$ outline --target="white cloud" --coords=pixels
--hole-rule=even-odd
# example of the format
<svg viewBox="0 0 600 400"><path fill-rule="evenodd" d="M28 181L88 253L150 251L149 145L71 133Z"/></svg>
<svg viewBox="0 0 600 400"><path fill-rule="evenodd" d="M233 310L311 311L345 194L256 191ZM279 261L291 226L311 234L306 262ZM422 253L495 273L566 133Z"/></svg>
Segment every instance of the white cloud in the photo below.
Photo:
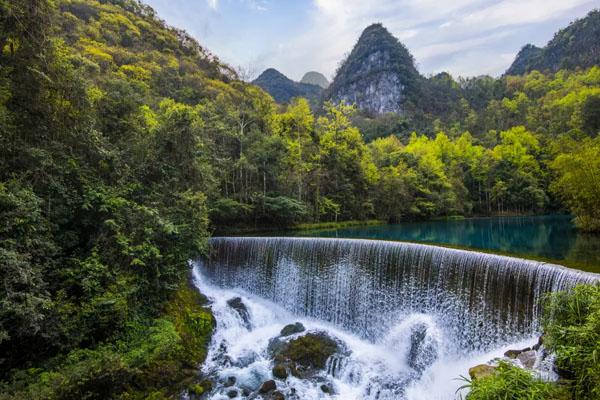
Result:
<svg viewBox="0 0 600 400"><path fill-rule="evenodd" d="M207 0L208 6L213 9L217 9L218 7L218 0Z"/></svg>

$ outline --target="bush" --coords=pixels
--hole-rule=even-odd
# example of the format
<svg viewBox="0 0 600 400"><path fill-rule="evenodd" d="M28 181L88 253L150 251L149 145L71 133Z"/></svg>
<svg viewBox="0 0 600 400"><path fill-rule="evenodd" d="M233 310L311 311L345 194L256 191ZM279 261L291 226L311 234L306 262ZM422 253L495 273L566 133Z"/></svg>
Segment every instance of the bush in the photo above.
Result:
<svg viewBox="0 0 600 400"><path fill-rule="evenodd" d="M183 284L168 304L161 318L141 320L129 323L123 335L113 343L106 343L91 349L80 349L72 351L65 356L57 356L50 360L41 368L13 372L11 381L0 385L0 400L106 399L111 398L134 399L159 399L168 398L189 384L197 374L197 365L205 359L208 345L214 324L212 316L208 310L202 307L205 301L195 288Z"/></svg>
<svg viewBox="0 0 600 400"><path fill-rule="evenodd" d="M564 400L569 399L568 392L563 388L553 383L542 381L536 378L529 372L525 370L507 363L500 363L495 373L489 376L469 381L470 393L466 396L467 400Z"/></svg>
<svg viewBox="0 0 600 400"><path fill-rule="evenodd" d="M574 399L600 399L600 286L581 285L568 292L561 292L548 295L546 305L544 322L544 341L547 348L556 353L556 365L561 376L572 381L572 390Z"/></svg>

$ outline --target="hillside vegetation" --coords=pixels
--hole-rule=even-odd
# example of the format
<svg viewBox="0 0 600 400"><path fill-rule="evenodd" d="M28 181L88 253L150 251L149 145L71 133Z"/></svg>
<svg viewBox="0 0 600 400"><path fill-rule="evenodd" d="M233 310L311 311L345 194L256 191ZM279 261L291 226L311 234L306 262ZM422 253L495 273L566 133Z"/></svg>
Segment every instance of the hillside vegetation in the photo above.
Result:
<svg viewBox="0 0 600 400"><path fill-rule="evenodd" d="M307 99L298 98L283 106L258 87L238 80L235 72L182 31L167 26L150 8L134 0L0 0L0 248L2 293L0 315L0 371L3 398L157 398L173 396L193 380L212 327L212 318L188 289L189 260L205 253L210 230L226 226L288 226L295 223L377 218L393 221L454 215L525 213L571 208L582 228L596 231L600 226L600 138L600 67L498 79L480 78L455 83L447 74L431 79L437 89L429 91L430 108L412 104L415 117L407 126L403 117L380 121L380 127L433 126L423 134L403 131L366 143L354 107L327 103L314 114Z"/></svg>

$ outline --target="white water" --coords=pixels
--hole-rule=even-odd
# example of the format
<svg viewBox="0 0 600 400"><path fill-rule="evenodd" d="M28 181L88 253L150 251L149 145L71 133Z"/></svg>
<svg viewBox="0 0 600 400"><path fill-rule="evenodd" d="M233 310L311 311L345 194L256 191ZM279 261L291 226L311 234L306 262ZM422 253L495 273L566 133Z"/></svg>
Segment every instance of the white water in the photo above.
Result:
<svg viewBox="0 0 600 400"><path fill-rule="evenodd" d="M299 321L310 331L324 331L343 342L351 353L343 362L341 370L333 374L329 371L322 373L323 382L300 380L291 376L286 381L276 380L278 389L289 399L324 399L357 400L361 399L396 400L447 400L460 398L461 393L455 393L465 382L459 378L468 375L468 368L500 356L510 348L523 348L536 342L535 337L499 347L491 351L458 354L451 343L446 343L444 332L440 331L434 319L424 314L411 314L402 319L379 341L371 342L321 321L304 317L295 316L276 304L238 289L224 289L211 285L196 266L194 270L195 282L200 291L210 299L217 324L203 373L224 382L231 376L236 377L236 384L231 387L218 389L209 398L215 400L228 399L227 392L233 389L239 390L239 397L243 398L241 389L246 388L254 394L263 382L273 378L271 374L273 363L268 356L267 347L270 339L276 337L285 325ZM428 366L420 377L407 363L410 346L410 331L416 325L427 325L427 339L434 343L438 352L438 359ZM228 299L241 297L249 312L251 325L249 329L236 311L226 304ZM331 396L324 394L320 387L325 381L333 386L335 394Z"/></svg>
<svg viewBox="0 0 600 400"><path fill-rule="evenodd" d="M336 398L342 400L362 399L383 400L441 400L460 398L457 389L464 385L470 367L503 355L508 348L523 348L534 344L538 333L542 299L546 292L568 289L579 283L598 281L598 276L543 263L515 258L415 244L364 240L293 238L216 238L211 240L212 252L209 259L199 261L194 267L196 282L200 290L211 299L217 326L203 372L217 382L210 399L226 399L229 391L236 390L239 398L260 398L257 392L263 382L272 379L272 363L267 350L270 339L277 337L284 326L299 321L310 331L324 332L341 343L345 351L329 359L327 369L314 379L277 381L277 386L287 399L306 400ZM250 315L246 322L226 301L240 297ZM333 387L335 395L326 394L320 387L324 384ZM235 376L235 385L223 384Z"/></svg>

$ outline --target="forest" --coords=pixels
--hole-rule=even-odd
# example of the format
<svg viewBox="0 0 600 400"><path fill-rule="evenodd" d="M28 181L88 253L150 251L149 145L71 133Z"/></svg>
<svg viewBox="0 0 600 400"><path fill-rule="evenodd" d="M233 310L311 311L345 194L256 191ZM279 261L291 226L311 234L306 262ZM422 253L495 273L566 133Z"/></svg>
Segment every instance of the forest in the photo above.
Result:
<svg viewBox="0 0 600 400"><path fill-rule="evenodd" d="M411 119L386 116L361 129L371 118L360 114L353 106L326 103L317 109L302 97L280 106L262 89L239 80L236 72L180 30L165 25L148 6L133 0L1 0L0 60L0 280L6 291L0 312L0 380L5 381L0 399L85 398L163 398L194 373L189 371L206 355L199 350L213 323L209 314L192 308L205 302L188 288L189 259L205 252L210 232L229 227L285 227L299 223L377 219L391 222L452 216L528 214L550 211L572 212L580 229L600 231L600 67L544 73L535 71L522 76L482 77L455 81L449 74L431 77L430 93L424 93L431 108ZM375 129L389 130L389 125L398 127L396 134L382 137Z"/></svg>

